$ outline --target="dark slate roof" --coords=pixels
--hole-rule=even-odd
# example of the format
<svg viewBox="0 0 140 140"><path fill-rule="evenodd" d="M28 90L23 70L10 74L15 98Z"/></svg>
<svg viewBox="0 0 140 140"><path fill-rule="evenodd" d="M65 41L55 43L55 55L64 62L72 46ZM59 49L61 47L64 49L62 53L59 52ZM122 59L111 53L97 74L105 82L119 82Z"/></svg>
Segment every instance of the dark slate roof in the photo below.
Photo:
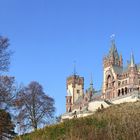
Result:
<svg viewBox="0 0 140 140"><path fill-rule="evenodd" d="M122 67L114 66L113 65L113 69L116 74L121 74L123 72L123 68Z"/></svg>
<svg viewBox="0 0 140 140"><path fill-rule="evenodd" d="M95 91L94 96L96 96L99 95L97 96L102 95L102 90L98 90L100 91Z"/></svg>
<svg viewBox="0 0 140 140"><path fill-rule="evenodd" d="M115 45L115 44L114 40L111 45L111 48L109 52L109 56L111 56L113 53L114 58L119 59L119 55L117 49Z"/></svg>
<svg viewBox="0 0 140 140"><path fill-rule="evenodd" d="M122 68L117 66L113 66L113 68L116 74L121 74L127 72L128 72L128 70L130 63L128 63L127 66ZM138 69L140 69L140 63L136 64L137 68Z"/></svg>
<svg viewBox="0 0 140 140"><path fill-rule="evenodd" d="M138 63L137 66L138 69L140 69L140 63Z"/></svg>
<svg viewBox="0 0 140 140"><path fill-rule="evenodd" d="M102 95L102 90L98 90L100 91L95 91L92 97L93 98L97 97Z"/></svg>
<svg viewBox="0 0 140 140"><path fill-rule="evenodd" d="M128 66L127 66L123 68L123 73L127 72L128 70Z"/></svg>

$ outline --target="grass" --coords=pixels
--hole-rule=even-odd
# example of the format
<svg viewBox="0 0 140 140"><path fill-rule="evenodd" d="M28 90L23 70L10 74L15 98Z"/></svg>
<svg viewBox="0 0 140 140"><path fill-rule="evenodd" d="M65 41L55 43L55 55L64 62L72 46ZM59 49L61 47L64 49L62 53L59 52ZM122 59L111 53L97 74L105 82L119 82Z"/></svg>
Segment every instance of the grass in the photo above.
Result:
<svg viewBox="0 0 140 140"><path fill-rule="evenodd" d="M93 115L88 117L77 119L70 120L56 125L50 126L48 126L35 132L22 136L22 140L139 140L140 138L140 102L137 102L133 103L126 103L118 105L115 105L108 108L107 109L99 110ZM18 140L18 138L15 138L15 140Z"/></svg>

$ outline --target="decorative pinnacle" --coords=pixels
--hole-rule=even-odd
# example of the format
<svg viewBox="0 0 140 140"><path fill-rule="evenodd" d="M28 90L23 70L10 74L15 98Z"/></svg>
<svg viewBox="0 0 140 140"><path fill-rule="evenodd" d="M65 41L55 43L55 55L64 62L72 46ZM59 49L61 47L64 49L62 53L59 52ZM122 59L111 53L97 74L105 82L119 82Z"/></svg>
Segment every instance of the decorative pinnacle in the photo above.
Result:
<svg viewBox="0 0 140 140"><path fill-rule="evenodd" d="M91 72L91 77L90 86L90 90L93 94L93 81L92 74Z"/></svg>
<svg viewBox="0 0 140 140"><path fill-rule="evenodd" d="M74 69L73 74L76 75L76 61L72 62L74 63Z"/></svg>
<svg viewBox="0 0 140 140"><path fill-rule="evenodd" d="M130 65L131 63L131 67L134 67L135 63L134 59L133 50L131 53L131 58L130 63L131 61Z"/></svg>
<svg viewBox="0 0 140 140"><path fill-rule="evenodd" d="M91 78L90 85L93 85L93 81L92 74L91 72Z"/></svg>

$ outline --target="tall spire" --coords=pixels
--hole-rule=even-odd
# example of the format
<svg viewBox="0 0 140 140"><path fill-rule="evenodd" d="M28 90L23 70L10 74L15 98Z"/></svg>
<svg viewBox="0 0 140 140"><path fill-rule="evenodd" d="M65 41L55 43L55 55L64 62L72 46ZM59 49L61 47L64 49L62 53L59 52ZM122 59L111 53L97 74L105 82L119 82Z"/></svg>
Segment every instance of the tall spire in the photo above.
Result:
<svg viewBox="0 0 140 140"><path fill-rule="evenodd" d="M90 85L90 91L94 92L93 91L93 81L92 74L91 72L91 76Z"/></svg>
<svg viewBox="0 0 140 140"><path fill-rule="evenodd" d="M133 52L131 52L131 55L130 66L133 67L135 66L135 64Z"/></svg>
<svg viewBox="0 0 140 140"><path fill-rule="evenodd" d="M119 62L120 66L123 66L123 61L122 54L120 54L120 64Z"/></svg>
<svg viewBox="0 0 140 140"><path fill-rule="evenodd" d="M74 61L74 68L73 75L76 75L76 61Z"/></svg>
<svg viewBox="0 0 140 140"><path fill-rule="evenodd" d="M115 34L113 34L110 36L111 40L111 45L114 50L115 48Z"/></svg>
<svg viewBox="0 0 140 140"><path fill-rule="evenodd" d="M111 38L111 42L110 55L111 57L113 54L113 57L118 59L119 57L117 49L115 43L115 34L112 34L110 38Z"/></svg>
<svg viewBox="0 0 140 140"><path fill-rule="evenodd" d="M91 72L91 76L90 85L94 86L93 85L93 81L92 74Z"/></svg>

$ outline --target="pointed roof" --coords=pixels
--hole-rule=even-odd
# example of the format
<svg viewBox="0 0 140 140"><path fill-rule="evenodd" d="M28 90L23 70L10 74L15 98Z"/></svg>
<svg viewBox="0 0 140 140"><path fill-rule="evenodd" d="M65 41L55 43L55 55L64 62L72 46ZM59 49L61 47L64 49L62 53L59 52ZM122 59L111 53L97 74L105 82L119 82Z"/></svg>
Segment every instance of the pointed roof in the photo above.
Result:
<svg viewBox="0 0 140 140"><path fill-rule="evenodd" d="M91 76L90 85L93 86L93 84L92 73Z"/></svg>
<svg viewBox="0 0 140 140"><path fill-rule="evenodd" d="M74 61L74 68L73 75L76 75L77 74L76 69L76 61Z"/></svg>
<svg viewBox="0 0 140 140"><path fill-rule="evenodd" d="M131 52L131 57L130 62L130 66L133 67L135 66L135 64L133 52Z"/></svg>
<svg viewBox="0 0 140 140"><path fill-rule="evenodd" d="M115 44L115 40L113 40L115 39L111 40L111 47L109 52L109 56L112 56L112 54L114 58L119 59L119 55Z"/></svg>
<svg viewBox="0 0 140 140"><path fill-rule="evenodd" d="M93 86L93 82L92 75L91 73L91 77L90 84L89 91L93 93L94 89Z"/></svg>

